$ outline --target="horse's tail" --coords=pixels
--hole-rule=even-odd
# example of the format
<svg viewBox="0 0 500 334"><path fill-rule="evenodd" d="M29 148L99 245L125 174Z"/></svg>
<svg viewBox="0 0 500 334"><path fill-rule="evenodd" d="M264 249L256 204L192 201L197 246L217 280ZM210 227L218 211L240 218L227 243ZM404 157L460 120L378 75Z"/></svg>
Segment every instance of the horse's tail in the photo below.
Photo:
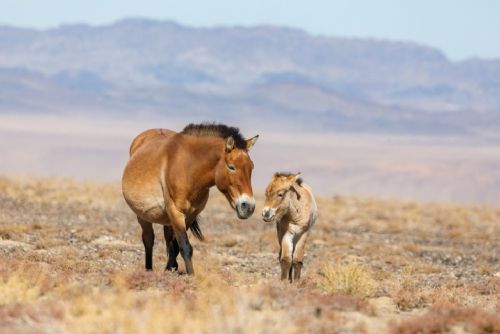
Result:
<svg viewBox="0 0 500 334"><path fill-rule="evenodd" d="M199 219L199 217L197 217L192 223L189 228L193 234L198 240L203 241L205 240L204 236L202 232L198 221Z"/></svg>

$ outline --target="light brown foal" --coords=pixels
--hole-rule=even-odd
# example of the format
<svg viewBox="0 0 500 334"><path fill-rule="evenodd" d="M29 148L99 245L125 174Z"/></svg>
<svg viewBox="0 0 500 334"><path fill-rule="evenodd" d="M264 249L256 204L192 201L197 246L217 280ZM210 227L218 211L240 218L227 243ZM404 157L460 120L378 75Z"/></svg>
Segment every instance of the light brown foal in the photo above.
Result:
<svg viewBox="0 0 500 334"><path fill-rule="evenodd" d="M281 279L284 280L288 278L290 282L300 279L304 255L304 247L310 230L317 218L317 206L311 188L302 181L300 174L282 173L275 173L271 181L266 189L266 194L265 205L262 213L263 217L266 222L275 221L277 226L278 243L280 248L279 253L279 259L281 267Z"/></svg>
<svg viewBox="0 0 500 334"><path fill-rule="evenodd" d="M153 223L162 224L168 252L167 270L178 270L177 257L180 251L188 274L194 274L191 258L193 251L187 235L187 229L191 229L196 237L204 239L198 224L197 217L207 203L210 188L215 185L225 196L240 219L246 219L252 215L255 205L251 183L253 163L247 153L257 140L258 136L245 140L237 128L219 124L189 124L179 133L165 129L152 129L139 134L133 141L130 148L130 158L125 168L122 180L123 195L127 203L137 216L138 221L142 228L142 238L145 249L145 268L152 271L153 263L152 259L154 239Z"/></svg>

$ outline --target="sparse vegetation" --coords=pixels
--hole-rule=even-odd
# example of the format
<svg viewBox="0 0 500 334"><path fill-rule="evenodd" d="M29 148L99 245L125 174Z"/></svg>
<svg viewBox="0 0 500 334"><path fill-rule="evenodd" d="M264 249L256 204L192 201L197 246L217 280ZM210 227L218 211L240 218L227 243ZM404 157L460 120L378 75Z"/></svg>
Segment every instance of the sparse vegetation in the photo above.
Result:
<svg viewBox="0 0 500 334"><path fill-rule="evenodd" d="M0 182L0 328L2 332L85 333L99 331L104 333L237 332L327 333L338 332L375 333L430 333L462 330L467 333L498 333L499 292L500 210L482 207L417 203L349 197L318 198L320 217L310 237L303 279L296 285L279 282L275 225L263 223L257 215L246 221L238 221L223 197L213 193L201 224L207 239L203 244L193 239L197 275L193 277L163 271L166 259L163 235L158 231L154 255L155 271L143 271L143 249L140 238L140 228L123 201L118 184L88 183L62 179L11 178L1 177Z"/></svg>
<svg viewBox="0 0 500 334"><path fill-rule="evenodd" d="M362 297L367 297L371 295L374 289L375 284L366 268L355 261L350 261L350 262L336 266L329 264L324 265L322 269L319 272L318 287L325 292L332 294L350 295Z"/></svg>

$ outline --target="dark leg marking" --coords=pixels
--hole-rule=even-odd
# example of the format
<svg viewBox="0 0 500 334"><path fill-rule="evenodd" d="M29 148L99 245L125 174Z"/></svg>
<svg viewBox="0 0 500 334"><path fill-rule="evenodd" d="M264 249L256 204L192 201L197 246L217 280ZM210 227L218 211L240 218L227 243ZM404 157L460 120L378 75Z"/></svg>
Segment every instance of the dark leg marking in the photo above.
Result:
<svg viewBox="0 0 500 334"><path fill-rule="evenodd" d="M194 274L194 271L191 259L193 253L193 249L188 239L186 230L184 228L178 235L178 236L177 240L179 245L181 255L185 262L186 269L187 273L191 275Z"/></svg>
<svg viewBox="0 0 500 334"><path fill-rule="evenodd" d="M175 239L172 227L170 226L165 225L164 228L164 233L166 244L168 256L168 259L165 270L170 270L177 271L178 269L178 264L176 259L179 253L179 246L176 239Z"/></svg>
<svg viewBox="0 0 500 334"><path fill-rule="evenodd" d="M154 237L154 232L152 224L139 218L138 217L138 221L141 226L142 230L142 239L145 249L145 269L149 271L153 270L153 250L155 235Z"/></svg>
<svg viewBox="0 0 500 334"><path fill-rule="evenodd" d="M303 264L302 262L295 262L292 264L294 277L293 278L294 281L298 281L299 280L301 275L301 271Z"/></svg>

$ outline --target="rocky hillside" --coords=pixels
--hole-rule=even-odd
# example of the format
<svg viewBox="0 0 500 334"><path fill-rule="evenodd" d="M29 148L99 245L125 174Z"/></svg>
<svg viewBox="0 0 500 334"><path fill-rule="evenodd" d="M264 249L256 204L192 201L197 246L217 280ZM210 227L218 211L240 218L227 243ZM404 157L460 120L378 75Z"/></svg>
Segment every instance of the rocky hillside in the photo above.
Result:
<svg viewBox="0 0 500 334"><path fill-rule="evenodd" d="M192 28L170 22L130 19L106 26L71 25L42 31L0 26L0 113L25 112L45 112L90 114L115 113L122 115L148 114L202 119L239 120L289 128L359 132L438 134L496 134L500 123L500 60L471 59L460 63L451 62L438 50L412 43L309 35L301 30L268 26L244 27Z"/></svg>

